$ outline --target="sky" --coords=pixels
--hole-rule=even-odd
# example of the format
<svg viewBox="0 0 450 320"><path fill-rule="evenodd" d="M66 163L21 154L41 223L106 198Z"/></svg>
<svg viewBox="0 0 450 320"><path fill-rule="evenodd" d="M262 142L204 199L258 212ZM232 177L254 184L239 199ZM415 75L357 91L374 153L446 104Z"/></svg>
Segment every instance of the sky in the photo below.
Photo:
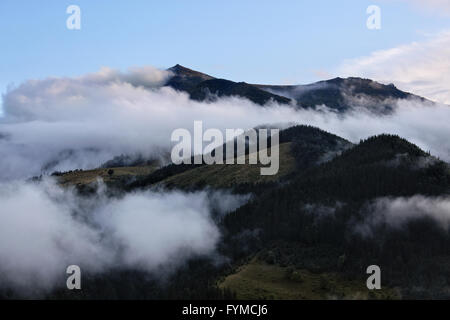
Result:
<svg viewBox="0 0 450 320"><path fill-rule="evenodd" d="M25 1L21 0L1 0L0 5L0 34L3 44L0 53L0 93L4 94L7 90L29 79L43 79L47 77L71 77L97 71L104 66L125 71L128 67L149 65L164 68L179 64L219 77L252 83L283 84L303 84L340 75L370 76L383 81L402 82L407 75L379 73L379 69L391 68L392 64L406 61L402 55L395 60L372 63L373 54L417 43L428 43L450 29L450 0L407 0L277 1L254 0L242 1L158 1L60 0ZM374 4L381 8L381 30L370 30L366 27L367 7ZM81 8L81 30L68 30L66 7L75 4ZM405 89L414 90L433 99L432 94L446 89L435 88L434 84L443 80L433 78L433 87L421 93L416 83L430 80L413 78L406 81ZM429 70L427 63L421 70ZM440 102L448 102L446 95ZM407 65L398 70L403 72ZM428 59L440 59L433 56ZM444 66L450 68L450 62Z"/></svg>

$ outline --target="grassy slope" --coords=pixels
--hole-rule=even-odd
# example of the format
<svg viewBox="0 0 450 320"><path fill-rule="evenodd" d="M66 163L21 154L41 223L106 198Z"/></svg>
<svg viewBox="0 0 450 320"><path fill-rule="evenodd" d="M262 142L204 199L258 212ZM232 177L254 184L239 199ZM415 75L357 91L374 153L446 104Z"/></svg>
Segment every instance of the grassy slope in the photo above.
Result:
<svg viewBox="0 0 450 320"><path fill-rule="evenodd" d="M58 177L61 185L82 185L89 184L95 181L99 178L103 179L104 183L112 182L119 179L126 177L130 177L143 176L148 174L156 170L157 166L138 166L134 167L126 167L104 168L82 171L74 171L65 173ZM111 168L114 172L111 175L107 173Z"/></svg>
<svg viewBox="0 0 450 320"><path fill-rule="evenodd" d="M283 299L288 300L311 299L394 299L401 298L395 290L383 288L380 290L369 291L365 285L365 279L358 280L347 280L336 273L313 273L304 269L298 269L294 270L294 275L288 276L288 268L275 265L270 265L255 258L253 260L239 268L235 273L226 277L217 285L221 288L228 288L236 293L238 299Z"/></svg>
<svg viewBox="0 0 450 320"><path fill-rule="evenodd" d="M208 185L212 187L230 187L242 183L256 183L274 181L292 172L295 167L295 160L290 151L290 143L284 143L280 145L279 153L280 165L278 174L264 176L260 174L261 164L252 165L248 164L248 155L246 158L246 164L242 165L233 164L231 165L207 165L172 176L160 182L163 184L179 187L186 187L196 185Z"/></svg>
<svg viewBox="0 0 450 320"><path fill-rule="evenodd" d="M169 177L158 183L164 185L169 185L180 188L194 186L201 184L207 185L213 187L230 187L242 183L254 183L274 181L292 172L295 168L295 160L290 151L290 143L280 144L280 161L278 174L270 176L262 176L260 173L261 164L252 165L248 164L248 155L246 158L246 164L240 165L235 164L231 165L206 165L178 174ZM85 185L94 182L97 178L101 178L105 183L113 182L125 177L142 177L151 173L158 168L155 166L137 166L135 167L126 167L104 168L82 171L75 171L64 173L58 177L61 185ZM109 169L113 169L114 173L111 175L107 174Z"/></svg>

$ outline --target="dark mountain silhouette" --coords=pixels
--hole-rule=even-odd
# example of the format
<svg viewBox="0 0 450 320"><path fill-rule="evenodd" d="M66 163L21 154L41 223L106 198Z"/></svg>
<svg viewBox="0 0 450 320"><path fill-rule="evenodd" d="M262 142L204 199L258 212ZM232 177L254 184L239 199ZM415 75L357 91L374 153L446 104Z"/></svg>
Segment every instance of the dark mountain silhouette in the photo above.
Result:
<svg viewBox="0 0 450 320"><path fill-rule="evenodd" d="M178 272L163 286L136 271L119 271L87 280L84 292L86 298L109 298L117 294L129 298L216 298L233 297L233 293L216 288L217 279L238 272L248 265L255 267L254 260L273 266L273 270L291 269L312 272L326 278L331 274L360 284L364 288L367 266L377 264L382 270L383 288L396 288L397 296L407 298L447 298L450 284L450 232L437 221L419 214L413 216L399 228L385 223L372 226L373 236L366 236L356 231L356 225L373 221L369 204L379 198L391 199L416 196L444 199L450 194L450 172L448 164L433 157L405 139L394 135L382 135L371 137L355 145L337 136L310 126L296 126L280 131L280 143L291 148L281 161L289 156L295 158L295 167L289 174L269 182L260 182L258 176L249 175L244 183L235 182L230 188L231 192L253 194L251 201L221 219L219 224L224 236L219 246L220 254L227 257L229 263L218 266L210 259L196 258ZM141 188L166 187L190 191L211 189L234 170L252 170L250 166L169 165L136 180L117 182L113 193L132 192ZM335 283L327 284L324 280L320 287L327 295L339 298L344 287ZM201 186L194 182L200 173L206 178ZM274 279L275 275L265 270L267 279ZM64 290L53 297L67 296ZM248 286L255 286L256 293L259 285L252 282ZM268 290L263 297L269 297L273 294ZM289 280L282 279L279 286ZM84 190L89 194L96 190ZM301 271L305 278L308 273ZM350 281L342 286L350 286Z"/></svg>
<svg viewBox="0 0 450 320"><path fill-rule="evenodd" d="M196 100L203 101L208 99L213 100L217 97L232 96L238 96L246 98L257 104L263 105L271 101L274 101L281 104L288 104L292 101L285 97L280 96L257 88L244 82L235 82L223 79L212 79L200 83L195 89L190 92L191 98Z"/></svg>
<svg viewBox="0 0 450 320"><path fill-rule="evenodd" d="M400 90L392 84L385 85L372 80L354 77L346 78L336 78L305 85L273 85L251 84L243 82L235 82L223 79L218 79L200 72L177 65L169 69L175 75L166 83L175 89L188 92L191 98L200 101L210 101L218 97L231 96L238 96L246 98L258 104L263 105L270 101L274 101L281 104L289 104L297 108L316 108L324 105L331 109L342 112L357 108L363 108L378 114L386 114L394 111L396 101L400 99L417 99L423 102L431 102L421 97Z"/></svg>
<svg viewBox="0 0 450 320"><path fill-rule="evenodd" d="M235 82L223 79L217 79L208 75L184 67L177 64L177 65L169 69L174 75L167 83L167 85L175 89L187 92L192 99L200 101L210 101L215 100L216 97L233 96L237 96L246 98L257 104L263 105L272 100L281 104L286 104L290 103L290 99L265 91L244 82Z"/></svg>
<svg viewBox="0 0 450 320"><path fill-rule="evenodd" d="M168 71L172 72L173 76L169 80L166 85L170 86L175 89L188 92L196 88L195 87L199 84L204 81L213 79L215 78L206 74L189 69L178 64L168 69Z"/></svg>
<svg viewBox="0 0 450 320"><path fill-rule="evenodd" d="M392 84L385 85L369 79L364 79L355 77L345 78L336 78L306 85L279 86L275 85L255 85L264 90L294 99L296 100L299 107L306 108L315 108L316 106L325 105L331 108L342 112L352 108L362 107L376 112L387 113L393 110L393 103L399 99L409 99L413 98L423 101L427 99L400 90Z"/></svg>
<svg viewBox="0 0 450 320"><path fill-rule="evenodd" d="M291 182L261 194L258 199L245 205L224 218L224 226L229 233L226 241L237 259L248 256L250 252L257 253L270 264L288 265L317 272L337 272L349 278L362 278L366 267L374 263L382 268L384 286L398 287L403 298L448 298L447 287L450 283L450 250L448 244L450 232L441 226L439 221L420 215L411 218L399 228L383 223L374 227L372 237L356 232L356 226L376 218L382 212L374 212L366 205L379 198L390 199L420 195L431 197L448 197L450 190L450 171L447 164L434 158L406 140L394 135L381 135L370 138L347 150L330 161L300 172ZM258 236L243 236L248 230L258 230ZM401 210L395 213L402 215Z"/></svg>

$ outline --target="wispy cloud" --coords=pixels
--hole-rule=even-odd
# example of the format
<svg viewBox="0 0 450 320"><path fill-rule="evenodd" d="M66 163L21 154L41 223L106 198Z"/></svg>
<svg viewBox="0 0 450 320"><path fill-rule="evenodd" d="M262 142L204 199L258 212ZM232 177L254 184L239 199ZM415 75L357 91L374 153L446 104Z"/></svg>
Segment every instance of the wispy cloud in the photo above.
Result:
<svg viewBox="0 0 450 320"><path fill-rule="evenodd" d="M249 197L235 196L221 191L206 191L193 193L148 191L128 194L120 198L109 198L100 186L98 193L88 198L78 196L72 189L63 189L50 179L46 179L38 183L26 182L0 183L0 279L0 289L11 288L28 295L39 295L55 287L63 287L65 283L65 271L67 266L73 264L79 265L87 274L96 274L106 272L113 268L124 268L155 273L159 276L167 274L193 257L211 255L216 258L215 250L220 234L212 215L213 209L225 213L245 203ZM221 199L220 207L216 205L216 199Z"/></svg>
<svg viewBox="0 0 450 320"><path fill-rule="evenodd" d="M363 211L365 217L363 221L355 226L355 231L365 236L372 236L374 228L381 226L387 226L396 229L402 228L406 224L411 221L424 218L431 219L447 232L450 226L450 197L428 197L420 195L409 197L404 197L392 198L388 197L376 199L366 205Z"/></svg>
<svg viewBox="0 0 450 320"><path fill-rule="evenodd" d="M427 40L422 42L415 42L385 50L375 51L371 55L346 61L339 67L337 71L340 75L349 76L360 76L370 78L381 82L388 83L392 82L400 88L442 103L450 104L450 31L445 31L433 36ZM446 5L450 8L450 3Z"/></svg>

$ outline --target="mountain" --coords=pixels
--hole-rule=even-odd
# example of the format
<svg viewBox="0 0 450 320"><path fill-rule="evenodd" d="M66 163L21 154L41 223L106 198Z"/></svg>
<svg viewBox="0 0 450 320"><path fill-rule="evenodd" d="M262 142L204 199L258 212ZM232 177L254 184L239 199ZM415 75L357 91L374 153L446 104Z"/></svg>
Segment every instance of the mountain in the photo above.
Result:
<svg viewBox="0 0 450 320"><path fill-rule="evenodd" d="M117 168L110 175L107 168L101 169L101 176L110 176L107 184L114 196L144 188L153 188L160 191L171 189L194 190L227 189L234 193L253 194L249 202L223 217L218 223L223 235L218 250L221 256L227 257L228 263L218 265L213 261L201 257L195 258L161 286L158 281L138 272L117 271L87 280L83 295L87 298L106 298L118 295L129 298L225 298L236 297L252 299L283 298L299 299L362 298L448 298L450 282L450 232L435 219L415 213L422 205L394 212L399 217L413 213L400 227L380 219L385 211L376 212L373 204L380 199L386 202L417 197L422 204L435 199L445 199L450 193L450 170L448 164L437 159L406 140L394 135L378 135L355 144L319 129L307 126L294 126L280 132L280 170L278 175L264 178L259 175L259 165L170 165L158 169L146 168L147 173L140 172L133 177L124 178L137 169ZM379 265L382 271L382 290L373 293L365 287L366 267L373 264ZM83 172L60 175L65 186ZM63 290L54 297L67 297L68 292ZM372 230L365 234L357 230ZM95 189L84 194L95 194Z"/></svg>
<svg viewBox="0 0 450 320"><path fill-rule="evenodd" d="M218 79L200 72L177 65L168 69L175 75L165 84L175 89L187 92L192 99L200 101L210 101L218 97L231 96L238 96L246 98L259 105L263 105L270 101L293 106L297 108L313 109L325 105L331 109L340 112L345 112L357 108L362 108L378 114L388 114L394 110L396 101L400 99L417 99L423 102L430 102L423 98L400 90L392 84L385 85L372 80L354 77L346 78L336 78L305 85L274 85L250 84L243 82L235 82L223 79Z"/></svg>
<svg viewBox="0 0 450 320"><path fill-rule="evenodd" d="M294 126L280 131L280 169L276 176L260 176L260 164L225 165L188 164L159 166L139 158L135 161L127 155L117 157L97 170L60 173L54 175L64 187L73 187L90 200L96 197L97 177L104 178L109 197L115 198L144 189L151 189L162 193L172 190L209 192L213 190L227 191L214 202L219 206L226 202L227 193L248 196L248 202L230 213L213 217L222 235L215 258L199 256L193 258L161 283L144 272L133 270L113 270L105 275L100 274L85 279L83 292L76 296L66 290L54 293L53 298L99 298L206 299L237 298L258 299L283 298L299 299L406 298L450 298L450 232L447 226L448 200L450 193L450 166L399 136L383 134L374 136L354 144L334 134L309 126ZM361 107L377 113L390 113L397 99L422 99L392 86L360 78L333 79L305 86L270 86L241 83L220 79L178 65L170 69L173 75L166 85L188 93L193 100L209 101L221 96L241 96L263 105L284 95L291 107L298 108L314 108L323 103L339 112ZM367 266L377 264L382 270L382 290L371 291L366 288ZM122 165L135 165L135 167L118 167Z"/></svg>
<svg viewBox="0 0 450 320"><path fill-rule="evenodd" d="M214 77L208 75L203 73L192 70L178 64L168 69L173 75L166 84L167 85L177 90L189 92L195 88L199 84L204 81L214 79Z"/></svg>
<svg viewBox="0 0 450 320"><path fill-rule="evenodd" d="M254 165L247 164L241 165L169 165L153 172L146 176L141 176L133 181L128 185L123 186L128 192L137 188L146 188L159 184L170 188L195 189L207 187L220 188L230 188L242 191L248 190L252 192L255 185L260 184L287 181L307 169L328 161L354 145L348 141L335 135L314 127L298 125L280 131L279 140L280 144L279 148L280 152L279 158L280 164L279 172L275 175L264 176L260 175L260 164Z"/></svg>
<svg viewBox="0 0 450 320"><path fill-rule="evenodd" d="M255 103L260 105L264 105L269 102L272 101L282 104L288 104L292 101L288 98L265 91L244 82L235 82L223 79L213 79L202 82L196 86L194 90L190 91L191 98L198 101L213 100L217 97L232 96L238 96L246 98Z"/></svg>
<svg viewBox="0 0 450 320"><path fill-rule="evenodd" d="M257 104L263 105L273 100L274 101L281 104L290 104L290 99L260 89L255 86L242 82L235 82L223 79L217 79L206 74L186 68L177 64L173 67L172 67L167 70L173 73L173 77L169 79L166 85L178 90L187 92L192 99L200 101L209 101L214 100L218 97L229 96L237 96L246 98Z"/></svg>
<svg viewBox="0 0 450 320"><path fill-rule="evenodd" d="M296 100L299 107L304 108L315 108L316 106L325 105L340 112L344 112L352 108L362 107L377 113L388 113L393 110L395 101L399 99L418 99L425 102L425 99L420 97L400 90L392 84L385 85L369 79L364 79L355 77L345 78L337 78L318 82L306 85L281 86L273 85L254 85L259 88L277 94Z"/></svg>
<svg viewBox="0 0 450 320"><path fill-rule="evenodd" d="M292 180L296 176L303 173L307 169L319 165L332 159L354 145L343 138L311 126L298 125L280 131L279 140L279 170L277 174L264 176L260 174L261 164L250 165L247 160L245 165L204 165L186 164L176 165L172 164L158 168L156 161L148 163L142 160L141 165L133 161L128 165L124 164L129 159L125 156L118 157L103 164L101 168L93 170L78 170L66 172L56 172L51 175L58 177L61 185L74 185L83 190L90 190L89 185L99 177L111 188L128 192L138 189L160 186L171 188L188 190L201 189L206 187L217 188L229 188L241 192L255 192L257 188L262 190L278 183Z"/></svg>
<svg viewBox="0 0 450 320"><path fill-rule="evenodd" d="M310 272L325 274L334 273L348 279L360 279L364 277L366 267L374 263L380 267L383 273L383 288L396 288L400 297L413 298L449 298L449 293L446 289L450 282L450 250L447 244L450 239L449 231L441 226L439 221L417 213L420 205L413 205L408 209L401 209L400 204L408 201L409 197L424 202L450 195L450 170L447 164L431 156L406 140L394 135L379 135L368 139L346 150L329 161L305 170L288 183L261 194L258 199L243 206L224 218L224 225L228 233L227 243L236 260L248 256L258 256L258 263L244 264L243 268L257 268L262 262L281 267L291 266L303 274ZM383 220L387 209L376 205L381 198L383 204L392 203L396 216ZM327 284L329 296L341 296L343 289ZM233 283L232 278L224 282L231 289L236 290L241 287ZM257 295L257 286L246 286L245 290L254 292L254 299ZM257 235L249 233L248 230L258 230ZM235 276L246 277L238 271ZM402 225L395 224L405 219ZM404 216L410 213L409 220Z"/></svg>

